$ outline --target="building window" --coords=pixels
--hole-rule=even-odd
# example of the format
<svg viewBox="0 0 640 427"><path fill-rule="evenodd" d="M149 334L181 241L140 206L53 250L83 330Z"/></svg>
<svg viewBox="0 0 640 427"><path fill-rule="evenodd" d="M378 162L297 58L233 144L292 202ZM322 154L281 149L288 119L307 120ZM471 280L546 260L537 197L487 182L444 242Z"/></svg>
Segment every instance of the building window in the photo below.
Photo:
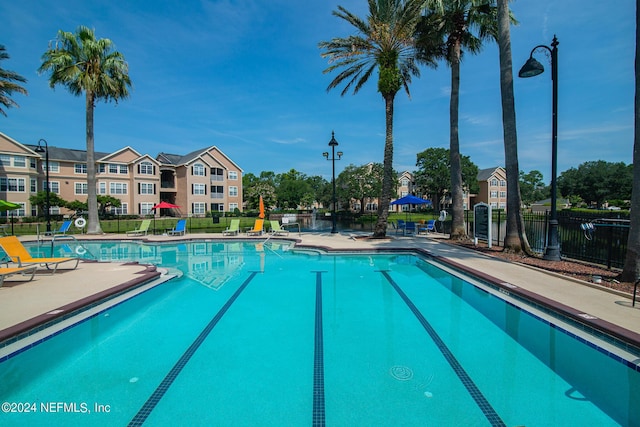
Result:
<svg viewBox="0 0 640 427"><path fill-rule="evenodd" d="M102 174L106 172L106 165L102 163L98 165L98 173L102 173Z"/></svg>
<svg viewBox="0 0 640 427"><path fill-rule="evenodd" d="M206 173L204 165L200 163L197 163L193 165L192 170L192 175L197 176L206 176Z"/></svg>
<svg viewBox="0 0 640 427"><path fill-rule="evenodd" d="M51 161L48 163L49 172L59 172L59 162Z"/></svg>
<svg viewBox="0 0 640 427"><path fill-rule="evenodd" d="M193 203L192 206L192 213L198 215L204 215L206 212L206 203Z"/></svg>
<svg viewBox="0 0 640 427"><path fill-rule="evenodd" d="M153 203L143 202L145 203L140 203L140 214L143 215L148 215L153 213L152 210L152 209L155 204Z"/></svg>
<svg viewBox="0 0 640 427"><path fill-rule="evenodd" d="M500 186L502 187L506 187L507 184L505 180L500 180Z"/></svg>
<svg viewBox="0 0 640 427"><path fill-rule="evenodd" d="M229 189L229 196L232 197L237 197L238 195L238 187L236 186L230 186Z"/></svg>
<svg viewBox="0 0 640 427"><path fill-rule="evenodd" d="M74 183L75 190L74 188L74 194L79 195L84 195L88 194L88 184L86 183L81 182L78 182Z"/></svg>
<svg viewBox="0 0 640 427"><path fill-rule="evenodd" d="M99 182L97 185L97 194L99 194L103 195L107 194L106 183L104 182Z"/></svg>
<svg viewBox="0 0 640 427"><path fill-rule="evenodd" d="M238 205L239 207L238 203L230 203L229 205L229 209L231 212L236 211L234 210L238 209Z"/></svg>
<svg viewBox="0 0 640 427"><path fill-rule="evenodd" d="M229 170L228 175L229 180L238 180L238 172L236 171L230 171Z"/></svg>
<svg viewBox="0 0 640 427"><path fill-rule="evenodd" d="M6 154L0 154L0 165L5 166L11 166L11 156Z"/></svg>
<svg viewBox="0 0 640 427"><path fill-rule="evenodd" d="M497 204L496 202L493 202L490 204L493 209L496 209L498 205Z"/></svg>
<svg viewBox="0 0 640 427"><path fill-rule="evenodd" d="M506 191L500 191L500 198L506 198Z"/></svg>
<svg viewBox="0 0 640 427"><path fill-rule="evenodd" d="M37 165L36 158L32 158L34 157L30 158L30 168L32 169L36 169L37 167Z"/></svg>
<svg viewBox="0 0 640 427"><path fill-rule="evenodd" d="M108 165L109 169L109 173L113 174L117 174L118 172L118 165L114 164L110 164Z"/></svg>
<svg viewBox="0 0 640 427"><path fill-rule="evenodd" d="M30 192L32 193L36 193L37 191L37 180L35 179L30 179Z"/></svg>
<svg viewBox="0 0 640 427"><path fill-rule="evenodd" d="M122 195L127 194L127 183L111 182L110 185L109 190L109 194Z"/></svg>
<svg viewBox="0 0 640 427"><path fill-rule="evenodd" d="M138 184L139 188L139 194L143 194L150 195L155 194L155 184L151 183L140 183Z"/></svg>
<svg viewBox="0 0 640 427"><path fill-rule="evenodd" d="M203 184L195 183L193 184L192 185L192 194L195 195L206 195L206 184Z"/></svg>
<svg viewBox="0 0 640 427"><path fill-rule="evenodd" d="M490 186L498 186L498 180L496 178L492 178L490 181Z"/></svg>
<svg viewBox="0 0 640 427"><path fill-rule="evenodd" d="M119 165L119 173L122 174L128 174L128 166L126 165Z"/></svg>
<svg viewBox="0 0 640 427"><path fill-rule="evenodd" d="M497 198L498 196L498 191L490 191L490 198Z"/></svg>
<svg viewBox="0 0 640 427"><path fill-rule="evenodd" d="M78 163L74 164L74 172L77 174L86 174L87 172L87 164L85 163Z"/></svg>
<svg viewBox="0 0 640 427"><path fill-rule="evenodd" d="M14 159L14 166L17 167L22 167L22 168L26 167L26 158L23 156L14 156L13 161Z"/></svg>
<svg viewBox="0 0 640 427"><path fill-rule="evenodd" d="M500 208L501 209L506 209L506 204L503 202L502 202L499 204Z"/></svg>
<svg viewBox="0 0 640 427"><path fill-rule="evenodd" d="M138 166L138 173L144 175L155 175L155 169L152 163L150 162L144 161L146 162L141 162Z"/></svg>
<svg viewBox="0 0 640 427"><path fill-rule="evenodd" d="M10 178L0 177L0 191L5 192L25 192L26 188L26 182L24 178Z"/></svg>
<svg viewBox="0 0 640 427"><path fill-rule="evenodd" d="M408 187L409 185L409 180L407 178L403 178L401 181L401 186L404 187Z"/></svg>
<svg viewBox="0 0 640 427"><path fill-rule="evenodd" d="M111 213L117 215L127 215L128 213L128 204L126 203L121 203L121 206L119 207L111 207Z"/></svg>

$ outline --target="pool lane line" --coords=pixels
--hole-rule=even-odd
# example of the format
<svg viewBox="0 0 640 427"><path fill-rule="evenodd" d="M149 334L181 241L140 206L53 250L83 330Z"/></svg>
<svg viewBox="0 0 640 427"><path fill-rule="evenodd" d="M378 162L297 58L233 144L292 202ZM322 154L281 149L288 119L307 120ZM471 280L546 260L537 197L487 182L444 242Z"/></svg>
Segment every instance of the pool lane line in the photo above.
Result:
<svg viewBox="0 0 640 427"><path fill-rule="evenodd" d="M492 426L506 426L506 425L474 382L472 378L468 375L460 363L435 330L430 324L411 300L389 274L388 270L380 270L380 272L387 280L407 305L413 313L429 335L461 381L471 396Z"/></svg>
<svg viewBox="0 0 640 427"><path fill-rule="evenodd" d="M316 290L315 313L314 353L313 390L313 403L312 426L325 426L325 404L324 381L323 333L322 296L322 273L327 271L315 271L316 275Z"/></svg>
<svg viewBox="0 0 640 427"><path fill-rule="evenodd" d="M189 347L183 354L142 407L127 426L141 426L146 420L187 363L219 321L248 285L259 272L257 271L251 271L249 276L211 320Z"/></svg>

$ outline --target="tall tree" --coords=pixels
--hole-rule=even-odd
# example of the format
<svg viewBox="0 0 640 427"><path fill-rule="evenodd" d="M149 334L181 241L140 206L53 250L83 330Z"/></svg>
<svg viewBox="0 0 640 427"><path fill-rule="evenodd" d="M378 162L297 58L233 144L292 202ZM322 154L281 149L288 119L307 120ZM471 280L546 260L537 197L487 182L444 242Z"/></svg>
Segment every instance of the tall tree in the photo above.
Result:
<svg viewBox="0 0 640 427"><path fill-rule="evenodd" d="M348 200L357 199L360 203L360 213L364 215L367 199L377 198L381 193L383 177L383 163L370 163L365 165L357 166L351 164L344 168L336 179L339 197L343 200Z"/></svg>
<svg viewBox="0 0 640 427"><path fill-rule="evenodd" d="M25 78L15 72L8 70L6 70L0 67L0 104L6 108L16 107L20 106L11 98L14 92L26 95L27 94L27 90L16 82L23 83L28 82ZM9 59L9 56L4 45L0 45L0 61ZM6 111L2 108L0 108L0 113L6 117L7 115Z"/></svg>
<svg viewBox="0 0 640 427"><path fill-rule="evenodd" d="M467 237L464 222L463 187L458 126L459 122L460 67L463 51L474 55L481 51L483 41L497 39L497 10L494 4L494 0L427 0L429 11L418 27L419 41L426 41L426 45L418 44L419 49L432 50L433 40L429 37L420 37L421 33L432 33L434 25L444 36L444 57L451 70L450 119L450 160L452 212L452 222L451 239L463 239Z"/></svg>
<svg viewBox="0 0 640 427"><path fill-rule="evenodd" d="M414 173L416 185L423 194L427 194L431 197L436 211L440 211L446 194L450 192L451 184L451 157L448 149L442 148L429 148L417 154L416 165L418 168ZM462 187L466 188L470 193L476 193L480 190L477 179L478 173L478 167L472 162L468 156L461 156L461 165Z"/></svg>
<svg viewBox="0 0 640 427"><path fill-rule="evenodd" d="M541 172L537 170L533 170L527 173L520 171L520 175L519 182L522 201L525 206L529 206L535 202L549 197L545 190L545 186L543 182L543 176Z"/></svg>
<svg viewBox="0 0 640 427"><path fill-rule="evenodd" d="M95 103L100 100L117 102L128 97L131 83L128 73L128 66L123 55L115 49L113 42L109 39L96 39L94 30L84 26L79 26L75 34L60 30L53 46L43 54L39 73L50 72L49 84L52 89L57 85L63 85L75 96L85 94L86 118L87 181L88 185L88 234L102 234L98 216L98 207L96 189L96 172L94 142L94 115Z"/></svg>
<svg viewBox="0 0 640 427"><path fill-rule="evenodd" d="M622 280L631 282L640 279L640 0L636 0L636 39L635 62L635 97L634 106L635 112L634 121L633 180L631 202L631 210L629 236L628 236L626 257L621 278Z"/></svg>
<svg viewBox="0 0 640 427"><path fill-rule="evenodd" d="M419 76L415 46L415 32L424 0L368 0L369 14L366 19L361 19L340 5L333 15L346 21L357 30L358 34L343 38L337 38L319 43L323 58L328 58L330 65L323 73L329 73L335 70L342 69L329 85L327 91L347 82L341 94L345 94L352 88L355 95L368 80L375 70L378 69L378 89L385 102L385 136L382 190L378 208L378 217L373 236L379 238L386 236L388 210L394 189L397 184L393 169L393 128L394 100L397 93L403 86L408 95L412 76ZM435 67L437 62L430 58L421 58L425 64Z"/></svg>
<svg viewBox="0 0 640 427"><path fill-rule="evenodd" d="M507 213L506 230L504 244L504 250L519 253L523 252L533 255L526 236L523 218L521 212L521 201L519 183L519 167L517 149L517 140L515 106L513 84L512 59L510 37L510 27L511 23L508 0L497 0L498 22L498 37L500 72L500 79L503 125L503 133L505 152L505 162L507 174Z"/></svg>

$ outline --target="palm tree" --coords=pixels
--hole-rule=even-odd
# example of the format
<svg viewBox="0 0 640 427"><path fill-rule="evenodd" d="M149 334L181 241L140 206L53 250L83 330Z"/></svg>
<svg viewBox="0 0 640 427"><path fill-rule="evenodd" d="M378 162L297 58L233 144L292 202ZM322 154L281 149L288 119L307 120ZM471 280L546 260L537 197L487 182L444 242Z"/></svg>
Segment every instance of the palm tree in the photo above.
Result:
<svg viewBox="0 0 640 427"><path fill-rule="evenodd" d="M627 252L621 279L625 281L633 282L640 279L640 0L636 0L636 39L635 62L635 102L634 106L635 110L634 123L633 178L631 204L630 226L627 247Z"/></svg>
<svg viewBox="0 0 640 427"><path fill-rule="evenodd" d="M26 95L27 91L25 88L14 82L24 83L28 81L25 78L12 71L6 70L0 67L0 104L7 108L18 107L18 105L11 97L14 92L20 93ZM9 59L9 56L4 45L0 45L0 61L2 60ZM6 111L0 108L0 113L6 117L7 115Z"/></svg>
<svg viewBox="0 0 640 427"><path fill-rule="evenodd" d="M329 60L330 65L323 73L329 73L338 69L343 69L328 86L328 91L345 82L347 82L341 94L343 97L351 88L355 95L378 68L378 89L385 102L385 112L386 130L384 151L382 191L378 208L378 218L373 237L380 238L386 236L388 209L396 183L393 167L393 124L394 100L397 93L403 86L408 95L412 76L419 76L415 46L415 32L424 0L368 0L369 14L366 19L359 18L341 6L333 14L354 26L359 34L343 38L335 38L330 41L320 42L319 47L325 51L320 55ZM435 68L436 63L428 57L421 61Z"/></svg>
<svg viewBox="0 0 640 427"><path fill-rule="evenodd" d="M443 55L451 70L450 121L450 162L452 209L452 230L449 238L456 239L462 239L467 237L464 221L463 188L458 125L460 78L460 66L463 50L472 54L479 54L484 40L494 40L497 36L497 11L493 0L427 0L429 11L423 18L418 28L419 50L423 50L423 41L426 41L426 50L432 50L432 38L427 35L439 31L444 39L444 43L442 47Z"/></svg>
<svg viewBox="0 0 640 427"><path fill-rule="evenodd" d="M75 34L59 30L54 46L49 48L43 55L39 73L50 72L49 84L52 89L59 84L65 86L73 95L80 96L84 91L86 104L86 128L88 207L88 234L102 234L98 217L98 211L96 189L96 178L94 144L94 111L96 100L117 101L128 97L131 83L128 73L128 66L122 54L114 50L113 42L108 39L96 39L94 30L84 26L79 26Z"/></svg>
<svg viewBox="0 0 640 427"><path fill-rule="evenodd" d="M507 216L506 233L504 243L504 250L519 253L524 252L528 254L532 254L525 232L523 219L521 213L521 199L519 185L519 168L517 150L517 139L513 80L512 59L510 37L510 27L511 23L508 0L497 0L498 24L498 37L500 72L500 77L503 123L503 132L505 152L505 162L507 174Z"/></svg>

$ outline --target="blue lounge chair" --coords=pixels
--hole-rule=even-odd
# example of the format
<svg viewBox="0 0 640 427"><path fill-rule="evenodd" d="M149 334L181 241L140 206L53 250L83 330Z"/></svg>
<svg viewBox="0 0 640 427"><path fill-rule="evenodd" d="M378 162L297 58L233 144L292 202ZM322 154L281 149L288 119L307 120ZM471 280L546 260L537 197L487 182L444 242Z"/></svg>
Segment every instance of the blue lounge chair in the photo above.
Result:
<svg viewBox="0 0 640 427"><path fill-rule="evenodd" d="M404 231L404 235L415 234L417 230L416 227L416 223L412 221L407 221L405 224Z"/></svg>
<svg viewBox="0 0 640 427"><path fill-rule="evenodd" d="M57 230L53 230L49 232L48 232L44 234L51 235L66 235L66 232L69 231L70 227L72 223L72 220L65 220Z"/></svg>
<svg viewBox="0 0 640 427"><path fill-rule="evenodd" d="M182 219L177 222L175 227L174 228L174 229L168 231L169 236L170 235L184 235L186 232L186 219Z"/></svg>
<svg viewBox="0 0 640 427"><path fill-rule="evenodd" d="M421 224L418 228L418 234L423 233L427 234L430 232L436 232L436 230L435 226L436 220L428 220L426 224Z"/></svg>

